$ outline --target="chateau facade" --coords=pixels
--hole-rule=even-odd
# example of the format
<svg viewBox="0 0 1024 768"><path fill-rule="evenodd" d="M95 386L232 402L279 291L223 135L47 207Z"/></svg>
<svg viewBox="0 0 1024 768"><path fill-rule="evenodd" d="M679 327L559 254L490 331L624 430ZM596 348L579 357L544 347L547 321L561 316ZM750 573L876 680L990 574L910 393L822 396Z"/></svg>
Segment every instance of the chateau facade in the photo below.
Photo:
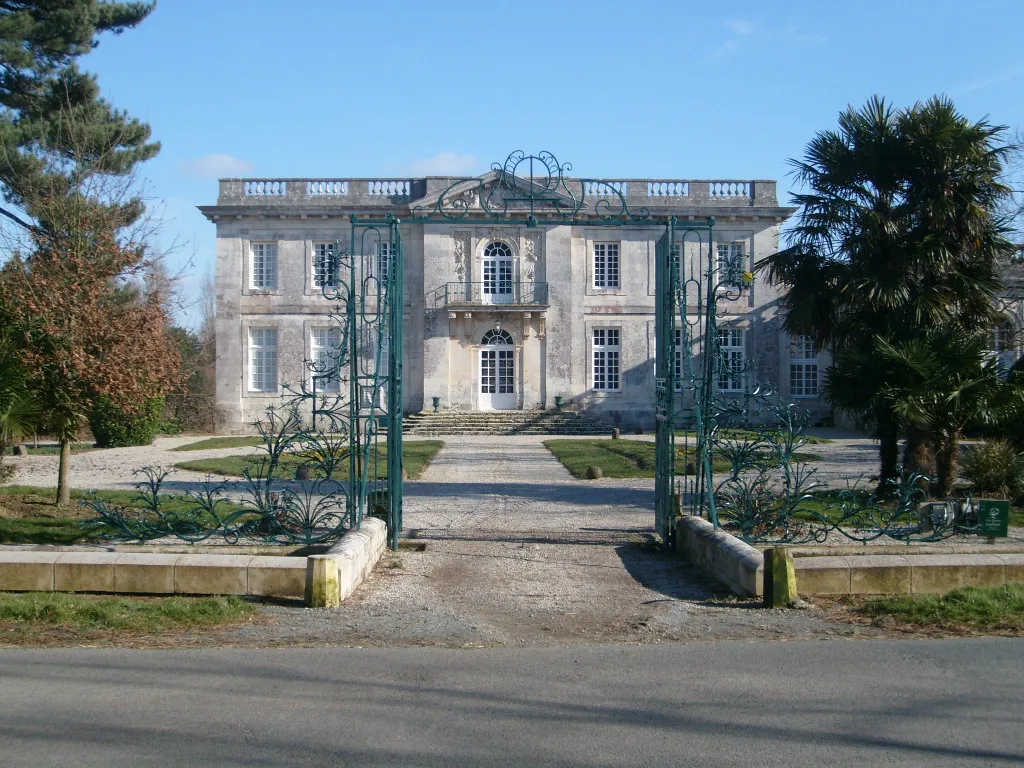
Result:
<svg viewBox="0 0 1024 768"><path fill-rule="evenodd" d="M500 182L497 171L475 180L434 177L411 179L223 179L216 205L199 208L217 226L216 319L218 417L222 430L242 432L280 397L282 383L310 376L304 361L322 359L331 343L331 301L322 295L332 244L350 242L352 219L399 218L404 254L403 394L406 413L429 409L437 397L441 408L461 410L514 410L549 408L559 401L621 428L651 428L654 422L655 358L655 249L670 216L682 226L714 217L712 234L676 243L691 275L737 263L746 270L778 248L779 227L796 209L778 205L775 180L566 179L567 188L580 189L571 223L553 217L498 224L485 215L480 198ZM759 277L749 289L720 297L718 339L725 364L716 384L720 392L740 391L753 381L772 385L781 395L801 402L817 419L831 419L831 411L819 396L821 376L829 361L808 339L788 337L782 330L778 310L779 291ZM423 211L440 210L447 194L467 200L460 216L416 223ZM604 216L617 205L650 216L642 225L612 226ZM376 266L384 274L389 264L386 243L378 247Z"/></svg>

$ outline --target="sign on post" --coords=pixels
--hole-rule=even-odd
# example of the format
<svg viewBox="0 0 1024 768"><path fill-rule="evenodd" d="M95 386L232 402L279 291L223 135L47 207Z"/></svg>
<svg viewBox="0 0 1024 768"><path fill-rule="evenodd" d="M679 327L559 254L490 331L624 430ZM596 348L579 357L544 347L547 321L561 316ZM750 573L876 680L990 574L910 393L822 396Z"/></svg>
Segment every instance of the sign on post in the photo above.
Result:
<svg viewBox="0 0 1024 768"><path fill-rule="evenodd" d="M1009 524L1010 500L983 499L978 501L979 517L978 534L987 538L1007 537Z"/></svg>

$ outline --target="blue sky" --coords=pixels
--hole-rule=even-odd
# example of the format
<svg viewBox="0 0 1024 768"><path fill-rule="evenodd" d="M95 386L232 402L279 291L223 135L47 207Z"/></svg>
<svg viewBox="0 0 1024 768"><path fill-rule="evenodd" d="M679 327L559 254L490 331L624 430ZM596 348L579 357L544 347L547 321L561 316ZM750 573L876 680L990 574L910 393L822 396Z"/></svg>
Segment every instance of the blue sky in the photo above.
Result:
<svg viewBox="0 0 1024 768"><path fill-rule="evenodd" d="M218 176L348 177L481 172L514 149L550 151L581 175L615 177L780 179L780 199L788 200L787 158L797 157L816 131L834 127L839 111L879 93L901 107L938 93L948 93L967 116L1017 128L1024 123L1024 69L1019 40L1024 27L1022 0L811 2L574 2L411 2L323 0L160 0L156 10L141 26L120 36L105 36L81 66L98 75L103 92L115 105L150 123L164 149L141 169L154 204L163 204L163 244L182 243L171 260L187 296L213 267L216 233L194 206L216 202Z"/></svg>

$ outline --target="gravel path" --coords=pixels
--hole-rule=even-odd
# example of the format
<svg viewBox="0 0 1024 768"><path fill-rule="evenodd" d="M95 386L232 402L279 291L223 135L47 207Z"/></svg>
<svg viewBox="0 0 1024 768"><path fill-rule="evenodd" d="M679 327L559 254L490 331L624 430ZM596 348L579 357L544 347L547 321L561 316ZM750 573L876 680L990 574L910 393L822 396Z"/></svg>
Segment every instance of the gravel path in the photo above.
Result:
<svg viewBox="0 0 1024 768"><path fill-rule="evenodd" d="M674 556L658 549L653 534L653 480L580 481L572 478L535 437L451 437L419 481L406 484L405 538L398 552L388 554L368 581L341 609L297 612L283 606L267 608L270 624L247 627L223 634L222 642L248 644L430 645L456 647L555 645L583 642L654 642L664 640L708 641L721 639L804 638L883 633L829 622L819 610L760 610L755 602L736 600Z"/></svg>
<svg viewBox="0 0 1024 768"><path fill-rule="evenodd" d="M754 601L736 600L675 556L659 550L653 532L653 479L575 480L543 446L541 437L461 437L445 437L445 446L419 480L406 483L405 536L398 552L387 554L369 580L342 608L312 611L288 604L265 605L263 620L238 628L174 639L174 645L348 645L367 646L424 645L453 647L557 645L586 642L710 641L724 639L804 638L885 634L879 630L834 623L819 609L765 611ZM151 447L96 451L73 456L72 481L76 487L125 488L132 484L131 470L143 466L251 452L256 449L227 449L187 452L169 450L198 438L161 438ZM877 452L871 440L847 440L808 448L827 459L816 466L833 478L871 474ZM17 483L53 486L56 473L56 456L17 458ZM202 474L180 471L171 477L170 488L182 488L203 481Z"/></svg>

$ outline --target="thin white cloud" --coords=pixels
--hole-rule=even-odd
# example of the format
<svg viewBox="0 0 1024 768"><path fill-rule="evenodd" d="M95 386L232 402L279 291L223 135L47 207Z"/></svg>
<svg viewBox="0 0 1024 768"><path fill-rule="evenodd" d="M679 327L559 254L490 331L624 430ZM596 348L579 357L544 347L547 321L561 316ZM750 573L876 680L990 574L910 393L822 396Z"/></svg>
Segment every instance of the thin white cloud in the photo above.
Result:
<svg viewBox="0 0 1024 768"><path fill-rule="evenodd" d="M828 41L828 37L820 33L804 30L799 24L792 22L783 27L775 27L750 19L738 18L725 20L722 25L727 31L725 39L711 54L711 59L717 59L737 51L743 47L769 44L777 45L781 42L790 45L819 45Z"/></svg>
<svg viewBox="0 0 1024 768"><path fill-rule="evenodd" d="M471 175L480 168L480 162L473 155L464 155L451 151L443 151L431 157L411 162L405 168L406 172L414 176L428 176L432 175L451 176Z"/></svg>
<svg viewBox="0 0 1024 768"><path fill-rule="evenodd" d="M953 94L961 94L968 93L980 90L1024 76L1024 66L1023 66L997 73L991 75L964 86L952 90Z"/></svg>
<svg viewBox="0 0 1024 768"><path fill-rule="evenodd" d="M746 19L733 19L725 21L725 25L735 36L748 36L754 33L757 29L756 25L753 21Z"/></svg>
<svg viewBox="0 0 1024 768"><path fill-rule="evenodd" d="M194 161L181 164L182 170L190 176L203 179L214 179L238 176L251 172L255 168L255 164L249 161L238 158L231 155L214 153L205 155Z"/></svg>

